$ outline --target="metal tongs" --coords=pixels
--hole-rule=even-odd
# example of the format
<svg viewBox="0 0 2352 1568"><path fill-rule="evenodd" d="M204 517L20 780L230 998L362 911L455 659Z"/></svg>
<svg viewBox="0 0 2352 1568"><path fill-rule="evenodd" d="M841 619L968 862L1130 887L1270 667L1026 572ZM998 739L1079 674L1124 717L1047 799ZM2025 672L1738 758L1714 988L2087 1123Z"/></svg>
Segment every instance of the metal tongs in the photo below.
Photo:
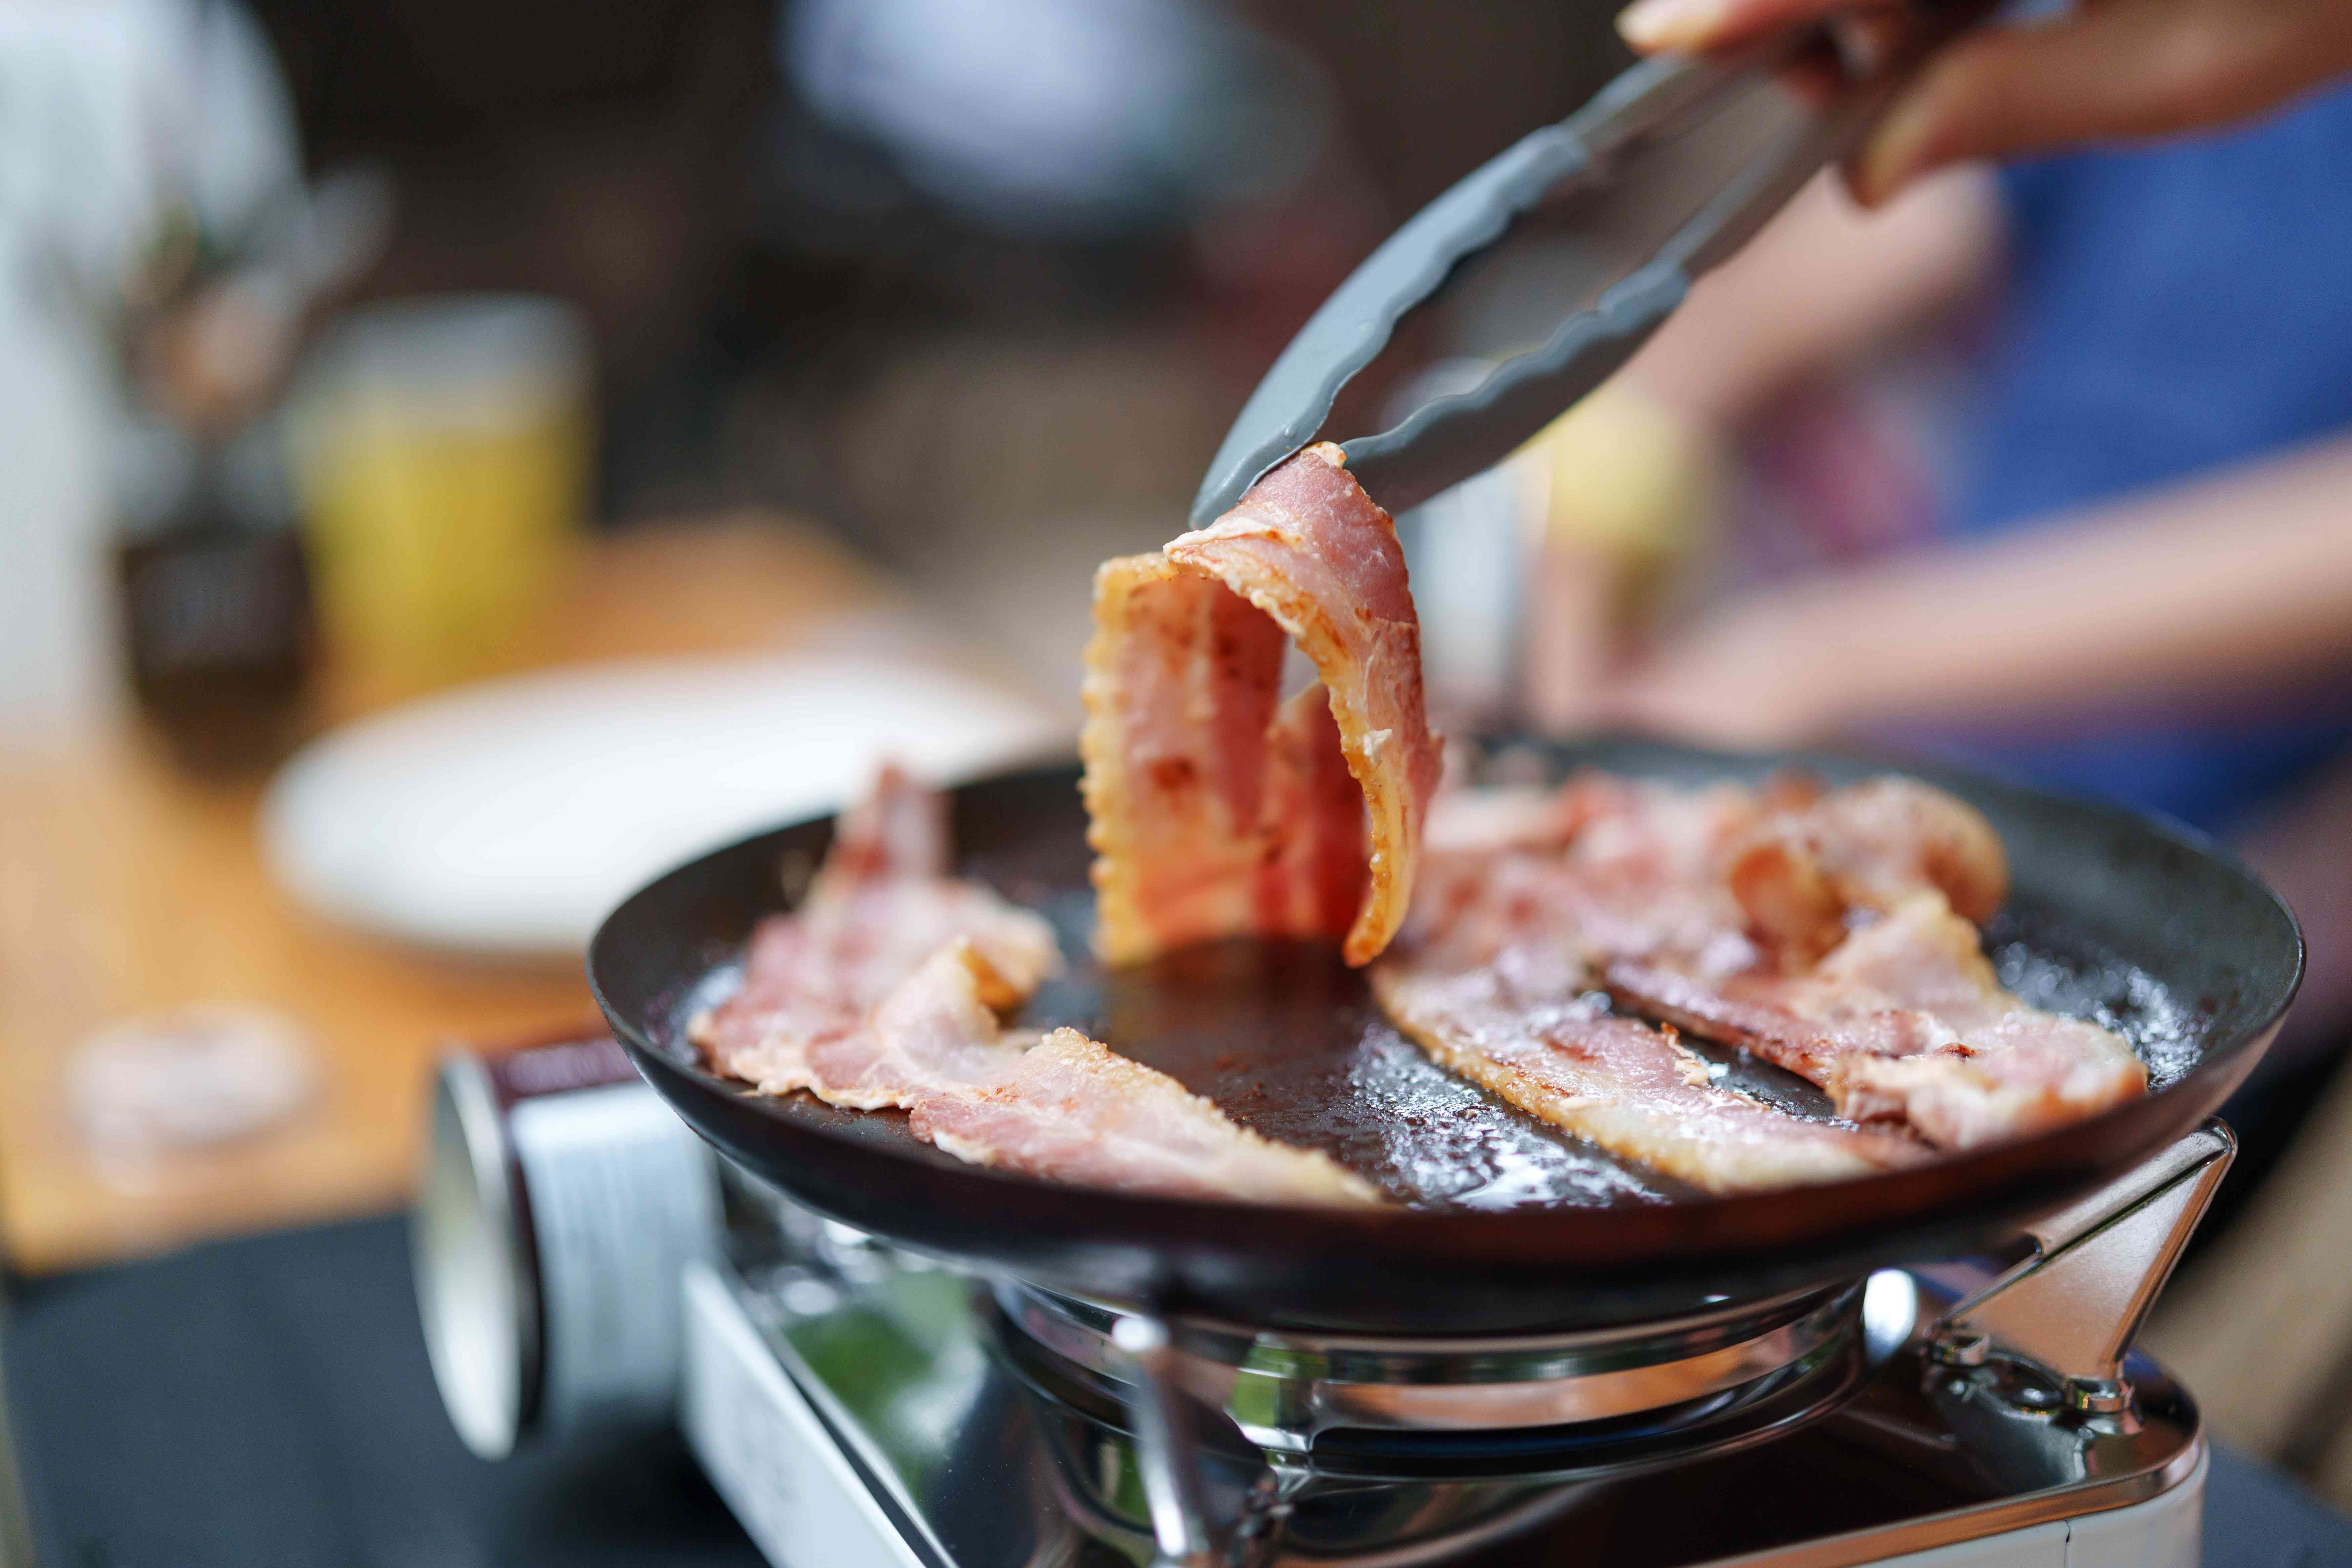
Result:
<svg viewBox="0 0 2352 1568"><path fill-rule="evenodd" d="M1496 366L1474 390L1428 400L1386 431L1341 440L1349 470L1373 499L1393 513L1429 499L1496 464L1614 374L1681 302L1696 279L1730 256L1819 171L1856 147L1926 53L1979 9L1943 3L1897 58L1868 68L1851 60L1841 32L1819 26L1730 56L1652 58L1623 72L1573 117L1528 135L1448 190L1389 237L1318 310L1256 387L1213 461L1192 510L1192 525L1202 528L1230 509L1262 474L1318 436L1339 390L1382 351L1406 312L1441 298L1469 259L1490 248L1540 206L1575 238L1571 297L1580 301L1541 346Z"/></svg>

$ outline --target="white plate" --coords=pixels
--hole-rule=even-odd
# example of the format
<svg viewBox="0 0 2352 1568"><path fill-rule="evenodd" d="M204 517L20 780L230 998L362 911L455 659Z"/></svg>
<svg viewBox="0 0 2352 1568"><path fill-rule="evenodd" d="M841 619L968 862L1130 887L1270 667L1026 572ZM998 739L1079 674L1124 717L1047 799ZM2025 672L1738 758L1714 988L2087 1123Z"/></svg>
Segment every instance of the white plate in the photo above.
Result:
<svg viewBox="0 0 2352 1568"><path fill-rule="evenodd" d="M793 819L833 812L864 789L882 758L896 758L923 778L943 783L1069 747L1064 727L1038 705L930 659L857 651L611 664L506 679L414 703L327 735L295 757L273 783L263 806L262 837L272 873L306 906L341 922L421 944L509 957L577 957L606 910L647 879L705 849Z"/></svg>

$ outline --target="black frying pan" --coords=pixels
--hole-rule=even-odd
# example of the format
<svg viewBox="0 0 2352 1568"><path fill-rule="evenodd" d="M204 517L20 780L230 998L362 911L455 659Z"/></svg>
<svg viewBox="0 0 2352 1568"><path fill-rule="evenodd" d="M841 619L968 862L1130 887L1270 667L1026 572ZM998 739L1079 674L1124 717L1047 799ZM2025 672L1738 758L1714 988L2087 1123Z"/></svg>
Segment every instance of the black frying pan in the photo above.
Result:
<svg viewBox="0 0 2352 1568"><path fill-rule="evenodd" d="M2131 814L1973 776L1909 768L1978 805L2004 837L2015 891L1990 938L2010 984L2046 1005L2107 1007L2150 1060L2161 1088L2138 1100L2061 1131L1852 1182L1768 1194L1706 1198L1613 1162L1444 1075L1396 1038L1337 953L1302 945L1224 942L1108 977L1082 960L1031 1003L1031 1021L1070 1023L1175 1076L1268 1135L1328 1149L1412 1203L1390 1212L1333 1212L1154 1198L1045 1183L964 1164L909 1136L902 1114L840 1111L806 1096L761 1098L703 1069L683 1035L687 1016L730 984L748 931L823 854L831 824L808 822L738 843L668 873L615 910L591 944L588 977L607 1018L648 1079L696 1130L732 1158L816 1209L885 1237L1076 1291L1248 1321L1339 1331L1500 1331L1641 1320L1805 1285L1879 1265L1997 1249L2017 1239L2020 1222L2083 1195L2198 1125L2244 1078L2274 1032L2301 977L2300 933L2277 896L2213 845ZM1054 916L1075 959L1084 949L1087 853L1073 768L996 776L954 792L954 833L965 871ZM1835 756L1743 757L1640 742L1518 750L1554 774L1580 763L1682 780L1748 777L1792 762L1838 782L1885 769ZM1784 1075L1741 1062L1738 1080L1802 1112L1822 1113L1820 1097Z"/></svg>

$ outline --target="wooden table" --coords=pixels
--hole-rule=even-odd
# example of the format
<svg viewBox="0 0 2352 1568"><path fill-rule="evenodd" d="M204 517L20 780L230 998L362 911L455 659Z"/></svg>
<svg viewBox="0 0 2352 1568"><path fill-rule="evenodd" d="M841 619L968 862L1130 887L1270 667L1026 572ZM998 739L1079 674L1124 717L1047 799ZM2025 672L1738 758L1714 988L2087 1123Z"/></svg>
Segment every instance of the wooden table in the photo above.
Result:
<svg viewBox="0 0 2352 1568"><path fill-rule="evenodd" d="M153 1249L198 1237L382 1209L402 1201L414 1161L430 1063L444 1042L512 1043L594 1018L583 978L572 966L517 970L429 957L327 924L295 907L267 877L255 837L260 782L202 783L176 770L148 738L126 731L55 756L0 760L0 1241L13 1268L43 1272ZM840 612L887 607L897 596L873 572L813 531L771 519L639 529L592 545L518 662L538 664L651 653L717 652L786 644ZM67 1050L100 1026L145 1010L212 1001L261 1004L288 1012L311 1033L323 1058L320 1100L299 1121L237 1146L170 1157L143 1169L100 1168L68 1114L59 1067Z"/></svg>

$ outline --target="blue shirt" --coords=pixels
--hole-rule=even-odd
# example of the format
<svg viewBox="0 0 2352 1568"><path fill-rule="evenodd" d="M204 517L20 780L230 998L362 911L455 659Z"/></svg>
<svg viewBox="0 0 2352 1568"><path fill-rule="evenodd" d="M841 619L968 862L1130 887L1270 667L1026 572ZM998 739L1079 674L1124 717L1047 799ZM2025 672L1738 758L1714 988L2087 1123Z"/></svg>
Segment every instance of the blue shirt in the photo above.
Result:
<svg viewBox="0 0 2352 1568"><path fill-rule="evenodd" d="M2012 231L2012 270L1988 367L1985 427L1950 526L1957 535L1979 537L2032 526L2058 510L2095 503L2352 428L2352 88L2340 88L2249 127L2165 143L2019 164L2001 176ZM2231 721L2161 723L2121 718L2035 739L2010 736L1963 746L2015 771L2221 828L2352 741L2352 682L2331 692L2287 694ZM2342 526L2352 527L2352 494L2346 495Z"/></svg>

